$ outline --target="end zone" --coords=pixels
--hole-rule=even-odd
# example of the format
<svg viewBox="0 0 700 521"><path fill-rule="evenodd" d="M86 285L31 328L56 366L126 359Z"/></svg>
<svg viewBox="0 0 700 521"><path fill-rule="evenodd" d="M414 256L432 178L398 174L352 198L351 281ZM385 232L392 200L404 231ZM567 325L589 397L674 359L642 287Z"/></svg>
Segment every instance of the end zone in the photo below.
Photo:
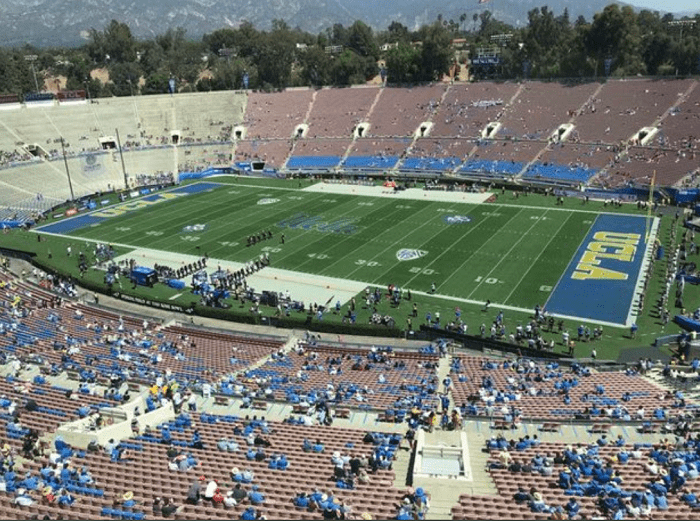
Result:
<svg viewBox="0 0 700 521"><path fill-rule="evenodd" d="M601 214L596 219L546 303L545 308L552 314L579 318L583 320L602 321L624 327L632 324L632 307L636 299L636 290L642 279L642 271L647 265L658 227L658 219L655 220L648 240L645 244L646 230L646 217L618 214Z"/></svg>
<svg viewBox="0 0 700 521"><path fill-rule="evenodd" d="M83 228L98 224L112 217L116 217L143 207L182 196L193 194L223 186L219 183L201 182L186 185L140 197L131 201L123 202L94 210L86 214L82 214L36 228L35 231L61 235L68 234Z"/></svg>

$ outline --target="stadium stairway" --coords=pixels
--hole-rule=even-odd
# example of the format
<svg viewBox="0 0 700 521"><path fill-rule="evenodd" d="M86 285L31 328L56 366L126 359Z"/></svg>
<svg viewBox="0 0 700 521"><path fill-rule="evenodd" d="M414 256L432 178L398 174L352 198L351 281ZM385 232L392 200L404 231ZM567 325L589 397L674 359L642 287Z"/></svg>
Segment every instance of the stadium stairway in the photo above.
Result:
<svg viewBox="0 0 700 521"><path fill-rule="evenodd" d="M430 508L425 519L451 519L451 508L457 503L460 495L465 493L483 495L498 495L494 482L486 471L486 465L489 455L480 451L483 444L473 443L473 437L467 435L469 460L466 464L470 467L471 481L459 481L448 478L428 478L422 477L418 478L411 484L414 488L422 487L430 493ZM431 433L425 433L425 444L432 446L461 447L461 431L443 431L437 430ZM400 483L394 484L398 488Z"/></svg>
<svg viewBox="0 0 700 521"><path fill-rule="evenodd" d="M444 101L453 86L449 85L444 89L436 108L429 114L428 121L432 122L435 115L444 104ZM414 148L416 143L419 139L418 133L416 132L413 137L411 144L407 148L405 152L402 156L404 159L412 152ZM400 170L400 167L403 163L403 159L396 163L396 165L390 170L393 172Z"/></svg>

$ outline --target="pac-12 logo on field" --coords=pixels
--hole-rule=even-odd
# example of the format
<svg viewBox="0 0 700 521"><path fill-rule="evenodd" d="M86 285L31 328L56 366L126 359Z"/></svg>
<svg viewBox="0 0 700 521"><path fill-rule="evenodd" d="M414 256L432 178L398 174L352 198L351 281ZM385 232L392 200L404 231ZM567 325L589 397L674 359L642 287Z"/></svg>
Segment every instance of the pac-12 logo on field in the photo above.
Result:
<svg viewBox="0 0 700 521"><path fill-rule="evenodd" d="M195 224L193 225L189 225L184 227L182 231L185 232L189 233L196 232L200 232L205 230L207 226L206 224Z"/></svg>
<svg viewBox="0 0 700 521"><path fill-rule="evenodd" d="M264 205L273 204L279 202L279 199L273 198L262 198L264 199L260 199L257 203L259 205Z"/></svg>
<svg viewBox="0 0 700 521"><path fill-rule="evenodd" d="M471 222L471 217L462 215L443 215L443 221L447 224L463 224Z"/></svg>
<svg viewBox="0 0 700 521"><path fill-rule="evenodd" d="M400 249L396 254L397 259L400 261L408 261L417 259L425 256L428 252L423 250L413 249Z"/></svg>

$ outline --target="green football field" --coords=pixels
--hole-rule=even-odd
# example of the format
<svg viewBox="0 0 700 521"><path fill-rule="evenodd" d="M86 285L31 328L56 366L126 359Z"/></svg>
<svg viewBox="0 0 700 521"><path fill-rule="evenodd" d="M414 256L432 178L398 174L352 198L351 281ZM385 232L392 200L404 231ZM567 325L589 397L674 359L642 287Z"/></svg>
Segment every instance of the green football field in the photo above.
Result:
<svg viewBox="0 0 700 521"><path fill-rule="evenodd" d="M545 302L590 228L597 212L533 206L491 203L475 205L308 192L299 189L249 185L244 180L207 191L159 202L74 231L70 235L132 247L140 247L196 255L208 254L209 258L245 262L268 252L273 267L384 286L391 284L415 291L430 292L432 282L436 285L435 294L482 302L488 299L495 303L526 309ZM248 235L271 229L274 237L252 246L246 246ZM401 250L405 259L399 260Z"/></svg>

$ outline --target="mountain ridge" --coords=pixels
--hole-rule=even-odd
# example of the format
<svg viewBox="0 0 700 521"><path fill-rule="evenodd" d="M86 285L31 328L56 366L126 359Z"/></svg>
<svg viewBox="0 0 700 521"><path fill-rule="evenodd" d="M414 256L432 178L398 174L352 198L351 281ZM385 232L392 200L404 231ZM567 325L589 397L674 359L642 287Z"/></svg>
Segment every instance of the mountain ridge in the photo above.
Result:
<svg viewBox="0 0 700 521"><path fill-rule="evenodd" d="M526 25L528 11L546 4L557 16L567 8L572 21L582 14L589 22L594 14L612 2L608 0L593 0L583 3L571 0L494 0L481 4L474 0L467 4L458 0L405 0L401 2L378 2L374 0L151 0L145 3L134 0L5 0L0 7L0 46L19 46L27 43L37 46L69 46L83 44L90 28L102 29L113 19L126 23L138 39L149 38L165 32L168 28L181 26L186 29L189 38L196 38L224 27L235 27L247 20L260 30L270 29L272 19L284 19L288 25L316 34L338 22L347 26L360 19L376 30L385 30L392 21L398 21L412 29L433 21L441 14L444 20L452 19L458 23L461 14L466 14L465 28L473 27L473 15L488 9L498 19L516 26Z"/></svg>

